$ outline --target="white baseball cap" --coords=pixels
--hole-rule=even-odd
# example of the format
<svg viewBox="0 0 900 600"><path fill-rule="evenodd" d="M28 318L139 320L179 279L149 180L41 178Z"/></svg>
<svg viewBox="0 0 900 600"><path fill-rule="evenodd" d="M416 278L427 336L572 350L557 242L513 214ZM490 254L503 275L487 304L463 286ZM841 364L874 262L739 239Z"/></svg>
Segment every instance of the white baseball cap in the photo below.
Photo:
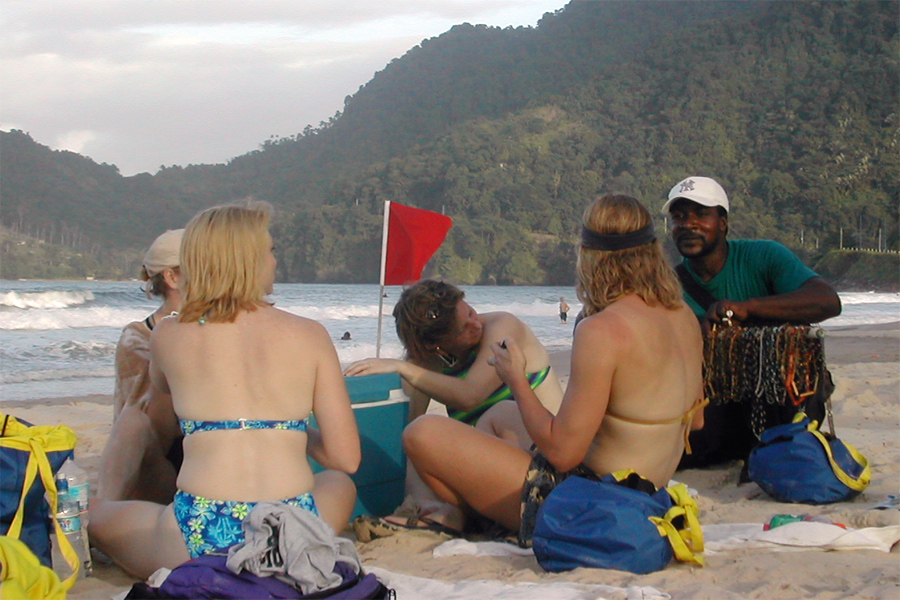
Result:
<svg viewBox="0 0 900 600"><path fill-rule="evenodd" d="M662 208L663 214L668 214L670 207L676 200L684 198L708 207L720 206L729 212L729 203L727 195L721 185L714 180L707 177L691 176L679 182L670 190L667 201Z"/></svg>
<svg viewBox="0 0 900 600"><path fill-rule="evenodd" d="M157 237L146 253L143 260L143 265L149 276L152 277L161 272L167 268L174 268L180 266L180 247L184 231L184 229L178 229L176 230L169 230Z"/></svg>

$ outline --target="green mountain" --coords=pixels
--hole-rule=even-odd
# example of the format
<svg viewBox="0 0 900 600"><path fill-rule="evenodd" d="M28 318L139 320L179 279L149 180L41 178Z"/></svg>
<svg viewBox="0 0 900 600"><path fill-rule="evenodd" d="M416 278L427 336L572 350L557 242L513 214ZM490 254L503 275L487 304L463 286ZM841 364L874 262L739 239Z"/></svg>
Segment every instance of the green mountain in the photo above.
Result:
<svg viewBox="0 0 900 600"><path fill-rule="evenodd" d="M133 177L121 177L114 166L98 164L72 153L51 151L20 131L0 132L0 219L11 230L78 241L90 251L140 249L165 228L181 226L198 208L249 196L270 201L282 213L273 229L279 251L279 278L285 281L376 282L384 199L447 213L456 224L431 265L434 272L460 283L567 284L573 280L574 237L584 205L604 191L632 194L656 208L676 181L690 174L715 176L732 196L732 236L777 238L811 260L849 240L868 248L879 238L888 248L898 248L898 89L898 2L687 2L632 1L574 1L531 28L495 28L463 24L412 49L345 100L344 111L317 128L266 143L225 165L175 167Z"/></svg>

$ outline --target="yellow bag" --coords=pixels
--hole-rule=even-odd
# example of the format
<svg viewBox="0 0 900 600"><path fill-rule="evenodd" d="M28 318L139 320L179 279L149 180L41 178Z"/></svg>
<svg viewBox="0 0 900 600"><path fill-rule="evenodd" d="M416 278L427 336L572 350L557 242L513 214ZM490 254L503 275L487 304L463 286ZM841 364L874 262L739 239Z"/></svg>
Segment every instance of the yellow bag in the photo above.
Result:
<svg viewBox="0 0 900 600"><path fill-rule="evenodd" d="M76 553L57 520L58 497L54 473L71 454L76 444L76 436L70 428L63 425L53 426L33 426L0 412L0 470L4 473L0 484L0 532L11 538L25 542L40 565L36 552L49 552L46 525L46 505L43 500L45 490L49 503L49 510L61 553L72 570L72 574L61 583L65 590L71 589L78 577L80 562Z"/></svg>
<svg viewBox="0 0 900 600"><path fill-rule="evenodd" d="M43 600L64 600L66 596L66 589L60 581L59 577L49 568L42 565L34 553L22 541L6 536L0 536L0 596L6 600L28 599Z"/></svg>

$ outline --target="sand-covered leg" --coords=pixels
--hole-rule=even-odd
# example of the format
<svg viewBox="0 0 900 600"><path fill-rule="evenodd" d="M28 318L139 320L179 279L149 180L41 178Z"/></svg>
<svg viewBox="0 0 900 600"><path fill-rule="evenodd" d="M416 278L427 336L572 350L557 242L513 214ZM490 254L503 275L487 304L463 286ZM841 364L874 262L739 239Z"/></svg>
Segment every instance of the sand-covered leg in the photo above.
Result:
<svg viewBox="0 0 900 600"><path fill-rule="evenodd" d="M116 420L101 458L98 483L98 496L106 500L144 500L164 504L171 503L174 494L176 473L174 467L166 458L149 416L137 406L126 406Z"/></svg>

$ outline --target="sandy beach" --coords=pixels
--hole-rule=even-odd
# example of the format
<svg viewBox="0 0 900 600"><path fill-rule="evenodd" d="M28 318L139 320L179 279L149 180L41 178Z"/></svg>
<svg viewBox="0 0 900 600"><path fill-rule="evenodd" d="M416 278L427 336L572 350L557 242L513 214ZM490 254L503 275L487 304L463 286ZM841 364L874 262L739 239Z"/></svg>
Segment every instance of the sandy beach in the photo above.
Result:
<svg viewBox="0 0 900 600"><path fill-rule="evenodd" d="M582 592L564 592L552 586L528 587L534 597L573 598L617 598L648 597L690 599L758 598L784 600L799 598L900 598L900 545L894 544L890 552L872 549L825 550L821 548L763 547L749 543L721 543L708 550L704 569L676 562L664 570L644 576L604 569L583 569L553 575L543 570L533 556L435 556L433 550L451 538L436 533L405 531L356 545L365 566L393 573L452 583L445 595L423 597L476 597L458 585L474 579L506 584L549 584L565 582L582 584ZM876 528L883 533L900 531L900 510L873 508L900 493L900 322L829 330L826 337L826 357L837 387L832 398L836 434L866 455L872 468L872 484L854 501L822 506L794 505L775 502L754 483L737 485L741 462L714 468L676 472L676 478L696 491L702 525L718 535L726 524L762 524L778 513L824 515L851 528ZM2 403L3 411L36 424L67 424L78 434L77 460L91 475L92 488L96 490L96 472L100 455L108 437L112 418L112 396L101 395L61 399ZM135 580L94 551L94 576L78 582L68 597L76 599L110 598L128 590ZM568 352L554 354L553 364L565 383L568 371ZM524 597L522 589L506 587L491 598ZM616 586L598 594L598 585ZM644 596L635 596L637 585L644 589Z"/></svg>

